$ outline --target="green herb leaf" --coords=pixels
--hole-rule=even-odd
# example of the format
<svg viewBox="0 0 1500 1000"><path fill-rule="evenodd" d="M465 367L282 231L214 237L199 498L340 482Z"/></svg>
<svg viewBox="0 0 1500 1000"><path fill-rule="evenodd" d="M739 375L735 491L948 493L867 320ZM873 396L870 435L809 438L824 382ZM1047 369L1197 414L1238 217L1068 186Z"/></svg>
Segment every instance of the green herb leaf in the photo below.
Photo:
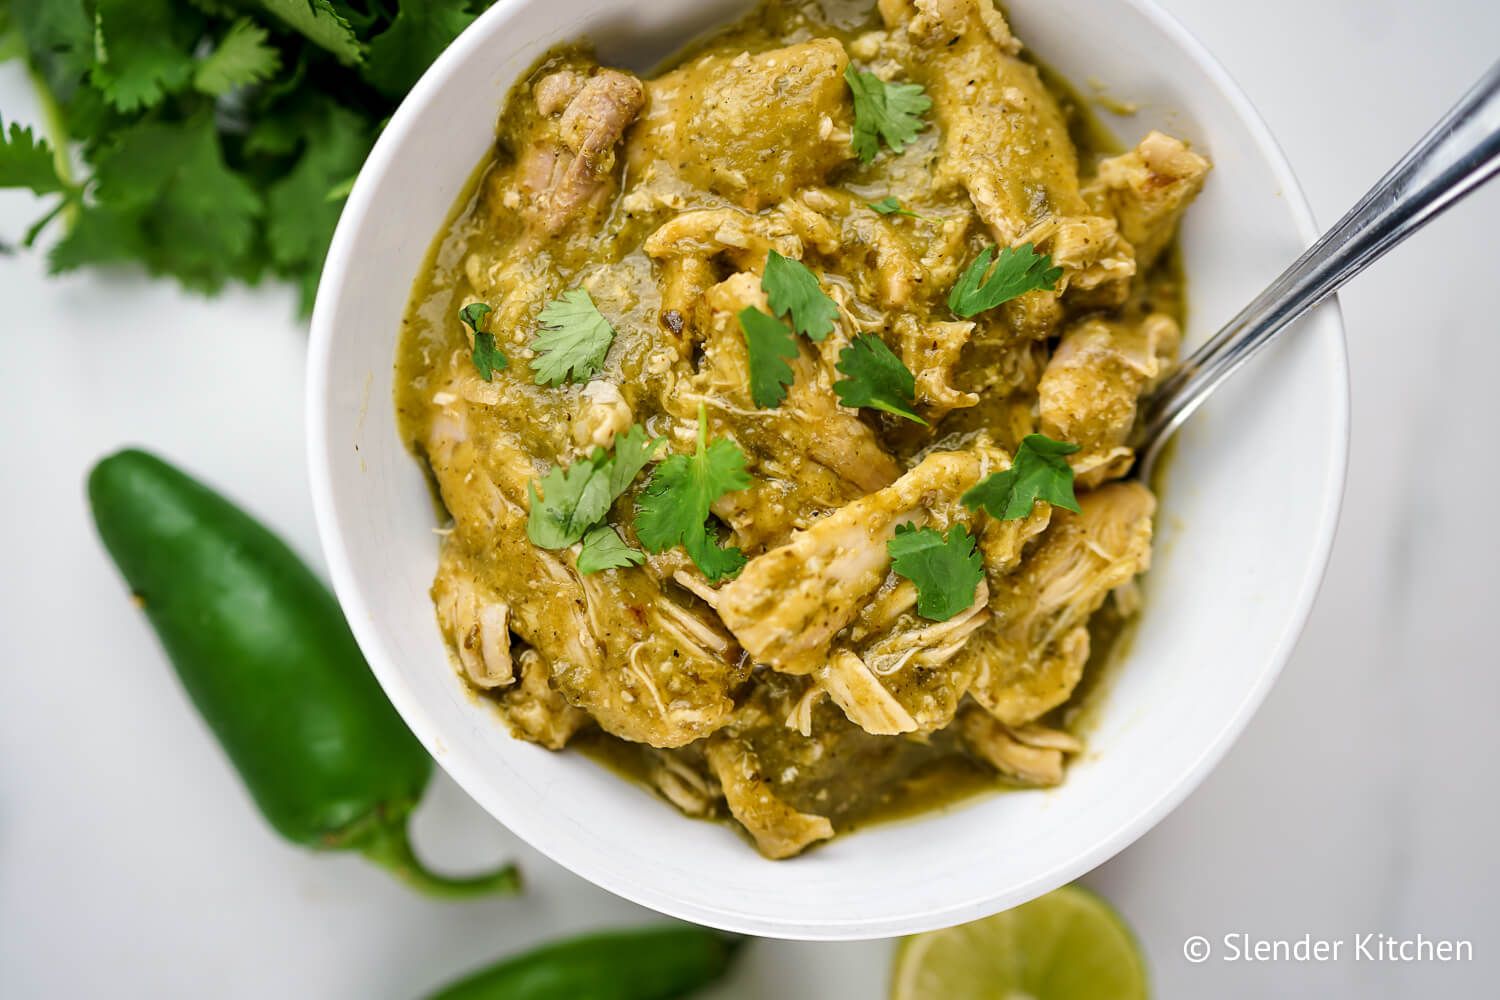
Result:
<svg viewBox="0 0 1500 1000"><path fill-rule="evenodd" d="M648 550L656 553L682 543L697 566L713 582L737 572L745 557L737 548L723 549L708 524L711 504L724 494L749 487L751 480L745 469L746 457L736 443L726 438L707 443L706 417L700 407L697 450L693 455L673 454L658 465L636 504L635 534Z"/></svg>
<svg viewBox="0 0 1500 1000"><path fill-rule="evenodd" d="M31 129L12 122L7 133L0 118L0 188L26 188L38 196L67 191L69 186L58 173L54 152L44 139L38 139Z"/></svg>
<svg viewBox="0 0 1500 1000"><path fill-rule="evenodd" d="M601 524L589 529L584 535L576 562L577 570L587 576L607 569L623 568L644 563L645 555L624 542L613 528Z"/></svg>
<svg viewBox="0 0 1500 1000"><path fill-rule="evenodd" d="M201 92L214 96L222 96L237 88L265 81L275 75L280 67L279 51L269 43L269 33L262 27L242 18L232 24L212 52L198 63L193 78L194 87Z"/></svg>
<svg viewBox="0 0 1500 1000"><path fill-rule="evenodd" d="M1031 434L1022 441L1008 469L992 474L962 495L962 503L974 511L982 508L992 516L1002 520L1012 520L1029 516L1037 499L1076 512L1080 510L1074 491L1074 472L1064 457L1080 450L1077 445L1052 439L1040 434Z"/></svg>
<svg viewBox="0 0 1500 1000"><path fill-rule="evenodd" d="M350 24L331 0L257 0L259 6L277 17L286 25L316 45L333 54L339 61L348 65L358 64L364 57L364 48Z"/></svg>
<svg viewBox="0 0 1500 1000"><path fill-rule="evenodd" d="M833 390L845 406L873 408L923 424L928 423L914 412L915 379L912 373L879 337L872 334L861 334L842 350L835 368L848 377L834 383Z"/></svg>
<svg viewBox="0 0 1500 1000"><path fill-rule="evenodd" d="M872 73L856 70L852 65L847 67L844 76L852 94L855 117L852 139L853 148L862 161L867 163L875 159L881 139L895 152L901 152L925 125L921 117L932 106L921 85L906 83L886 83Z"/></svg>
<svg viewBox="0 0 1500 1000"><path fill-rule="evenodd" d="M787 361L798 357L798 349L794 332L780 321L753 307L747 307L738 314L738 320L745 337L749 362L751 397L758 408L774 408L779 406L785 398L787 387L794 381L794 373Z"/></svg>
<svg viewBox="0 0 1500 1000"><path fill-rule="evenodd" d="M493 312L491 307L481 301L465 305L460 311L460 317L464 323L470 327L474 335L471 356L472 363L485 382L490 382L495 371L503 370L508 364L508 358L498 346L493 333L482 329L486 317Z"/></svg>
<svg viewBox="0 0 1500 1000"><path fill-rule="evenodd" d="M388 97L399 100L427 68L475 18L467 9L467 0L400 0L398 14L390 27L370 41L363 76L376 90Z"/></svg>
<svg viewBox="0 0 1500 1000"><path fill-rule="evenodd" d="M289 122L292 132L292 149L302 148L292 168L268 188L266 238L272 260L281 274L299 279L304 313L311 308L323 262L343 207L341 203L327 199L330 189L359 170L373 143L374 131L365 118L321 96L305 99Z"/></svg>
<svg viewBox="0 0 1500 1000"><path fill-rule="evenodd" d="M538 355L532 362L536 384L557 386L568 380L585 380L602 369L604 360L615 334L610 324L598 310L585 289L574 289L566 292L542 309L538 316L543 331L530 344Z"/></svg>
<svg viewBox="0 0 1500 1000"><path fill-rule="evenodd" d="M824 340L833 329L838 313L837 304L822 289L816 274L799 261L788 259L772 249L768 256L761 284L767 295L772 313L776 316L789 316L795 329L817 342Z"/></svg>
<svg viewBox="0 0 1500 1000"><path fill-rule="evenodd" d="M126 113L160 104L167 94L179 90L191 80L196 66L191 52L197 40L196 17L185 19L169 0L95 0L96 59L89 78L114 108Z"/></svg>
<svg viewBox="0 0 1500 1000"><path fill-rule="evenodd" d="M232 277L244 277L254 259L257 224L265 206L252 184L226 165L211 109L205 109L183 122L143 120L115 131L112 143L95 156L96 199L110 223L95 230L91 249L97 258L139 256L153 274L172 274L188 287L214 291ZM115 248L102 243L110 233L119 239ZM134 220L135 232L127 235L127 220Z"/></svg>
<svg viewBox="0 0 1500 1000"><path fill-rule="evenodd" d="M916 585L918 596L917 610L922 617L936 621L946 621L973 605L977 586L984 577L981 555L976 551L974 540L964 525L954 524L945 535L930 527L917 528L906 522L897 526L895 536L886 543L893 570Z"/></svg>
<svg viewBox="0 0 1500 1000"><path fill-rule="evenodd" d="M527 485L531 505L526 534L535 545L550 549L566 548L582 539L587 530L602 521L613 503L628 487L661 444L663 439L647 439L644 429L634 427L617 437L611 452L596 447L589 456L566 468L554 467L540 480L544 498L537 497L536 484Z"/></svg>
<svg viewBox="0 0 1500 1000"><path fill-rule="evenodd" d="M898 199L893 196L888 196L877 201L867 203L868 207L882 215L899 215L923 221L932 222L936 221L903 207Z"/></svg>
<svg viewBox="0 0 1500 1000"><path fill-rule="evenodd" d="M1037 255L1031 242L1016 248L1003 248L992 272L986 276L995 249L987 246L964 273L949 294L949 305L954 313L964 318L969 318L1029 291L1040 289L1053 289L1063 273L1062 268L1052 267L1050 255Z"/></svg>

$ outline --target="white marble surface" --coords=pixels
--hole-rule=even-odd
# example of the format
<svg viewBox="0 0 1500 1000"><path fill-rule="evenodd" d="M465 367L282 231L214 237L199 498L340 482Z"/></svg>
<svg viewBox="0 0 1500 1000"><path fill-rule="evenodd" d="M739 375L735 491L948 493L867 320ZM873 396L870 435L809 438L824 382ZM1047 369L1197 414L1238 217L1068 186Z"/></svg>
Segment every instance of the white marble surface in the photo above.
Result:
<svg viewBox="0 0 1500 1000"><path fill-rule="evenodd" d="M441 777L419 817L419 836L434 856L456 865L519 853L534 887L526 900L440 906L417 899L356 859L310 856L279 843L254 817L92 539L80 482L91 460L125 442L146 442L205 475L274 523L305 554L317 553L302 456L300 391L305 340L285 291L235 292L212 304L133 277L44 279L36 256L0 259L0 299L4 304L0 525L0 996L406 997L502 952L567 929L649 918L520 848ZM1325 587L1300 647L1270 699L1222 766L1164 824L1087 879L1126 912L1149 953L1158 994L1170 998L1487 996L1499 974L1500 812L1492 763L1500 754L1500 662L1491 645L1500 539L1487 516L1500 476L1484 448L1500 419L1496 185L1398 250L1343 296L1353 362L1354 435L1345 514ZM1286 148L1322 223L1332 221L1500 52L1500 6L1479 0L1269 0L1253 5L1167 0L1249 92ZM1183 939L1241 931L1264 938L1342 937L1370 931L1472 940L1474 961L1448 965L1354 962L1303 963L1185 962ZM758 942L723 997L872 998L883 995L888 944L806 945ZM7 119L35 117L20 74L0 67L0 106ZM34 212L26 197L0 195L0 233L13 238Z"/></svg>

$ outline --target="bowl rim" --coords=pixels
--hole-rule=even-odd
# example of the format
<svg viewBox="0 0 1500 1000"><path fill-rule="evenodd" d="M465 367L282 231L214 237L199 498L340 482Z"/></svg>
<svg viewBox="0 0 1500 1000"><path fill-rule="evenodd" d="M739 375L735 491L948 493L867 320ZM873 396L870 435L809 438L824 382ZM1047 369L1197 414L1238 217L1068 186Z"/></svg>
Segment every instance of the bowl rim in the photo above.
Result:
<svg viewBox="0 0 1500 1000"><path fill-rule="evenodd" d="M437 762L486 812L539 853L598 887L636 903L677 918L756 936L805 940L856 940L907 934L957 924L996 912L998 902L1015 905L1085 875L1139 839L1190 795L1222 759L1247 726L1289 660L1304 629L1325 576L1336 533L1346 482L1350 429L1349 367L1346 333L1337 296L1332 296L1300 322L1323 322L1334 336L1328 374L1333 405L1328 466L1320 491L1323 502L1316 524L1316 542L1287 618L1258 679L1209 744L1170 787L1086 851L1001 893L992 891L927 910L871 919L779 920L682 900L666 889L636 882L609 867L588 863L563 838L540 834L539 825L523 812L501 818L478 763L448 752L437 724L420 703L378 633L345 544L334 497L329 420L337 291L354 267L356 221L368 214L377 178L386 172L412 128L455 69L484 47L497 25L525 0L497 3L478 17L428 69L404 99L377 140L349 196L327 254L312 316L306 380L307 462L317 530L335 593L374 675L400 715ZM1209 78L1254 139L1256 152L1276 176L1302 245L1310 246L1320 234L1306 196L1283 150L1250 99L1206 46L1155 0L1115 0L1148 19Z"/></svg>

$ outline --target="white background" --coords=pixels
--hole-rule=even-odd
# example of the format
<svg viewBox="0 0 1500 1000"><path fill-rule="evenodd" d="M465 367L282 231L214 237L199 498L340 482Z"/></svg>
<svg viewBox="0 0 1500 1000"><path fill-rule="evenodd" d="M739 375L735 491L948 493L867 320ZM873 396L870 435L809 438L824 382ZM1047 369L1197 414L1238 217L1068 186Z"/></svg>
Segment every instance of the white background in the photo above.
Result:
<svg viewBox="0 0 1500 1000"><path fill-rule="evenodd" d="M0 259L0 429L0 996L412 997L471 966L561 931L649 919L648 913L591 888L517 844L439 775L418 818L418 840L430 856L454 868L519 856L532 886L525 899L465 904L426 903L358 859L310 855L279 842L259 820L183 696L92 535L81 486L91 462L123 443L148 443L243 501L316 563L319 559L304 470L301 395L306 336L286 290L234 291L211 303L130 275L45 280L37 255ZM1500 591L1500 538L1493 515L1500 479L1492 449L1500 419L1500 184L1402 246L1343 295L1353 366L1353 448L1344 518L1323 592L1295 658L1241 741L1199 791L1154 831L1087 879L1125 912L1148 952L1158 993L1168 998L1491 996L1500 968L1500 821L1494 763L1500 756L1500 660L1492 641ZM1240 81L1284 145L1322 224L1331 223L1500 53L1500 5L1480 0L1263 0L1258 4L1165 0ZM1264 937L1338 937L1371 931L1471 939L1475 960L1465 965L1373 965L1346 961L1312 965L1183 961L1182 940L1236 931ZM721 998L882 997L890 944L810 945L758 942ZM7 119L37 120L23 76L0 67L0 106ZM37 211L27 196L0 195L0 234L13 241Z"/></svg>

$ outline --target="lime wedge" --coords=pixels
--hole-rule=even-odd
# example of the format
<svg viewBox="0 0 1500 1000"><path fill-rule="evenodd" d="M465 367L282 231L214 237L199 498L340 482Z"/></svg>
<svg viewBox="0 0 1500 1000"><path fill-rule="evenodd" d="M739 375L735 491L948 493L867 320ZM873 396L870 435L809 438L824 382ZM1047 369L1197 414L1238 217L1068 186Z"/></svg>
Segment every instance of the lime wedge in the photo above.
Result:
<svg viewBox="0 0 1500 1000"><path fill-rule="evenodd" d="M1147 975L1141 951L1121 916L1097 895L1078 886L1068 886L1003 913L960 926L907 937L899 945L893 975L891 1000L1144 1000L1148 996Z"/></svg>

